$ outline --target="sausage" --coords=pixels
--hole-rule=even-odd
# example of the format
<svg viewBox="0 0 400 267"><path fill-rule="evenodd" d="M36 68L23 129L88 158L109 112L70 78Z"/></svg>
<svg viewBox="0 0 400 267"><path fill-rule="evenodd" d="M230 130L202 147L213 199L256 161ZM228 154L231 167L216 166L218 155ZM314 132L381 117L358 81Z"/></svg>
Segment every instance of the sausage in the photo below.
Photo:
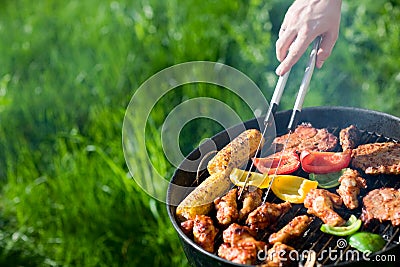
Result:
<svg viewBox="0 0 400 267"><path fill-rule="evenodd" d="M206 179L187 196L177 207L176 213L180 220L194 219L196 215L204 215L208 213L212 210L214 200L229 191L233 185L228 177L233 168L238 168L247 162L254 155L261 140L260 147L265 143L261 133L255 129L251 129L245 131L237 137L230 143L217 153L217 154L210 162L208 166L210 176Z"/></svg>
<svg viewBox="0 0 400 267"><path fill-rule="evenodd" d="M261 132L255 129L250 129L245 131L233 140L215 155L209 162L207 166L208 171L210 175L218 172L227 171L228 175L234 168L238 168L247 163L250 157L254 156L255 153L260 143L260 148L262 148L264 141Z"/></svg>

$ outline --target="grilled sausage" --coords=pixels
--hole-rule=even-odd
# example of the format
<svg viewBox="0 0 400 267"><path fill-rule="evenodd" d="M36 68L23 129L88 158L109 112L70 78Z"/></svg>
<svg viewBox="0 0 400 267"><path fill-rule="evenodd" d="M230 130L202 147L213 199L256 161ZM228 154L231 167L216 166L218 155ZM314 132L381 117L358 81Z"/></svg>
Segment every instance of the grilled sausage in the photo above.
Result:
<svg viewBox="0 0 400 267"><path fill-rule="evenodd" d="M225 194L232 186L229 176L232 169L241 167L244 164L254 155L260 142L261 147L264 142L262 135L258 130L250 129L242 133L226 146L212 159L212 163L208 165L210 176L191 192L178 206L176 212L177 215L181 220L192 219L197 215L204 215L210 212L213 206L213 202L216 198Z"/></svg>
<svg viewBox="0 0 400 267"><path fill-rule="evenodd" d="M229 175L233 168L238 168L245 164L249 159L249 157L252 157L260 144L260 149L264 143L261 132L255 129L250 129L243 132L230 143L217 153L209 162L207 168L210 175L219 172L227 171Z"/></svg>

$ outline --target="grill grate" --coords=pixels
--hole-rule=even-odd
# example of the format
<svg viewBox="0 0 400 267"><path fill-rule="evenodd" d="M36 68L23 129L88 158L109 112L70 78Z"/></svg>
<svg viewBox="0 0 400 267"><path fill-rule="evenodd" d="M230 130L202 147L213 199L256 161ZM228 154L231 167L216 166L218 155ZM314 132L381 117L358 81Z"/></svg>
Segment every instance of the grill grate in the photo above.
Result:
<svg viewBox="0 0 400 267"><path fill-rule="evenodd" d="M348 245L343 243L343 238L323 233L319 230L322 224L321 219L315 218L303 236L288 243L288 245L293 246L298 252L299 256L305 255L312 250L316 253L317 262L324 265L333 266L359 261L356 258L348 258L355 255L351 252L356 251ZM347 219L353 214L359 219L362 211L362 198L371 190L384 187L392 187L398 189L400 188L400 182L398 177L388 175L370 176L360 172L367 182L367 189L362 189L358 198L360 205L356 210L349 210L344 207L335 210L342 218ZM363 225L360 231L364 230L379 234L384 237L387 242L383 251L389 250L400 244L400 228L392 226L390 222L385 222L372 224L367 228ZM307 214L307 209L301 204L292 204L292 209L287 213L281 216L275 228L277 230L288 224L290 220L299 215ZM373 132L361 131L360 144L391 141L398 142L398 141ZM272 231L266 231L259 234L260 240L265 241L268 245L268 238ZM268 202L277 203L283 202L271 193L267 199ZM341 128L327 128L330 133L338 137ZM219 246L222 242L222 231L220 231L216 238L216 245ZM302 170L298 170L295 174L300 176L307 177L307 173L303 172ZM200 174L200 178L205 177L208 173L205 171ZM327 190L336 193L337 187ZM194 180L192 186L198 186L198 181ZM358 259L362 259L362 254L359 254ZM336 151L340 151L339 147Z"/></svg>
<svg viewBox="0 0 400 267"><path fill-rule="evenodd" d="M312 250L316 252L316 256L318 263L325 265L340 265L344 263L351 263L362 259L363 255L359 253L354 249L349 246L343 238L323 233L319 230L322 224L321 220L316 218L310 226L308 231L300 238L287 244L297 249L300 256ZM353 214L359 219L362 211L362 199L369 191L384 187L392 187L398 189L400 188L399 177L387 175L371 176L360 172L367 182L367 189L362 189L358 198L360 205L356 210L349 210L343 207L335 210L346 220ZM379 234L384 237L387 242L383 250L384 251L390 250L400 243L400 228L392 226L390 222L385 222L381 223L372 223L368 227L362 226L361 231L363 230ZM360 143L363 144L379 142L398 142L398 140L391 139L373 132L362 131ZM307 214L307 210L302 204L294 205L294 212L290 212L282 217L276 228L279 229L288 223L294 217L300 215ZM338 137L340 128L328 128L328 131ZM267 201L277 202L282 202L275 197ZM327 189L335 194L337 188ZM302 177L306 173L298 173ZM264 241L267 241L268 236L266 235Z"/></svg>

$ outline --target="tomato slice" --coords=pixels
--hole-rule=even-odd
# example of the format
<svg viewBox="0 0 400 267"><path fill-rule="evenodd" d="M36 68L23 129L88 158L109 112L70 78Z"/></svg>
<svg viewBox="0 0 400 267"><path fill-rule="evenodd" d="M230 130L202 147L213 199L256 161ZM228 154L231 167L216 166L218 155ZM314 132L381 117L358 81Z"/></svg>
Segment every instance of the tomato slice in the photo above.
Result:
<svg viewBox="0 0 400 267"><path fill-rule="evenodd" d="M344 168L348 167L351 159L351 150L347 150L343 152L323 152L307 151L308 150L301 152L300 159L301 164L303 170L309 173L324 174L328 173L337 172Z"/></svg>
<svg viewBox="0 0 400 267"><path fill-rule="evenodd" d="M253 158L254 165L261 173L266 174L288 174L292 173L298 169L300 165L299 157L295 151L287 151L283 152L279 152L264 158ZM282 159L279 167L277 171L277 169L281 155Z"/></svg>

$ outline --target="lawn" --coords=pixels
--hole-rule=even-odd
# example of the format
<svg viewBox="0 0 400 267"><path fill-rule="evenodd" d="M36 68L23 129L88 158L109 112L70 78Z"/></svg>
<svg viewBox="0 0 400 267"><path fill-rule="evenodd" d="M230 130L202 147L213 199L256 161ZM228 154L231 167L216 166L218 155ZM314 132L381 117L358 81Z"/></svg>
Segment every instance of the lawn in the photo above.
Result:
<svg viewBox="0 0 400 267"><path fill-rule="evenodd" d="M273 72L277 64L274 47L280 23L291 1L265 0L236 1L220 0L157 1L153 0L115 1L74 0L66 1L46 0L32 1L22 0L8 1L0 1L0 162L0 266L188 266L175 231L169 221L164 203L147 195L133 178L152 174L146 165L136 164L133 177L125 162L122 145L122 127L126 109L131 98L139 87L155 73L179 63L201 60L221 62L237 69L252 79L269 100L277 78ZM400 33L400 4L396 1L379 2L369 0L361 2L344 1L340 38L331 57L314 76L304 106L339 105L360 107L377 110L400 116L400 46L398 40ZM242 121L253 117L239 99L225 89L211 84L183 85L165 95L158 101L146 122L146 151L138 151L138 157L147 157L147 150L151 156L151 161L158 174L169 179L175 168L163 153L160 140L163 123L174 107L189 99L206 97L222 101L239 113ZM188 123L182 131L179 142L182 153L187 154L203 140L221 130L221 126L205 118ZM290 109L304 70L306 55L293 70L280 109Z"/></svg>

